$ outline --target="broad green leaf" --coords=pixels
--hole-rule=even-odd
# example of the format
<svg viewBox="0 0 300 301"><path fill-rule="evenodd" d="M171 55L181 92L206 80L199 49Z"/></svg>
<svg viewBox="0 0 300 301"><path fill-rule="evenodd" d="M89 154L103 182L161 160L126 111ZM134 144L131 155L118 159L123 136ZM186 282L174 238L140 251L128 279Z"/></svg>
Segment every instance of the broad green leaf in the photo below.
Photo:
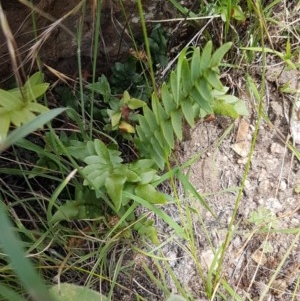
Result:
<svg viewBox="0 0 300 301"><path fill-rule="evenodd" d="M219 79L219 78L218 74L214 71L209 70L211 71L206 72L204 76L207 81L214 89L222 91L223 89L223 85Z"/></svg>
<svg viewBox="0 0 300 301"><path fill-rule="evenodd" d="M8 91L7 91L0 89L0 108L2 107L6 109L8 111L10 111L22 108L23 104L23 102L19 97Z"/></svg>
<svg viewBox="0 0 300 301"><path fill-rule="evenodd" d="M212 46L212 42L210 40L205 46L202 52L200 62L199 71L201 77L206 71L209 67L211 59Z"/></svg>
<svg viewBox="0 0 300 301"><path fill-rule="evenodd" d="M166 120L168 121L163 121L161 124L161 126L164 137L168 144L171 149L175 148L174 147L174 137L173 130L171 122L171 120Z"/></svg>
<svg viewBox="0 0 300 301"><path fill-rule="evenodd" d="M210 63L210 67L218 67L222 60L225 54L228 52L232 45L232 42L229 42L224 44L215 51L212 56Z"/></svg>
<svg viewBox="0 0 300 301"><path fill-rule="evenodd" d="M158 245L159 243L159 239L158 239L156 227L153 226L153 221L151 220L147 220L145 221L139 222L134 225L134 230L136 230L140 236L145 237L145 236L149 238L152 242L154 244Z"/></svg>
<svg viewBox="0 0 300 301"><path fill-rule="evenodd" d="M150 203L155 204L165 204L166 202L166 198L163 194L159 192L150 184L145 184L143 185L137 185L135 192L137 196L145 200Z"/></svg>
<svg viewBox="0 0 300 301"><path fill-rule="evenodd" d="M153 112L153 111L150 110L148 106L145 106L143 110L144 116L147 121L148 125L149 125L150 129L156 129L158 125L157 122L156 118Z"/></svg>
<svg viewBox="0 0 300 301"><path fill-rule="evenodd" d="M192 106L193 108L193 102L189 99L187 99L181 102L181 104L182 112L186 120L191 127L194 127L194 116Z"/></svg>
<svg viewBox="0 0 300 301"><path fill-rule="evenodd" d="M133 98L131 98L128 102L128 106L131 110L135 110L143 107L147 104L145 102L139 99Z"/></svg>
<svg viewBox="0 0 300 301"><path fill-rule="evenodd" d="M178 82L176 73L173 71L172 70L170 77L170 84L171 90L173 97L174 101L176 104L176 106L178 106L180 101L179 96L179 87L177 90L177 84L180 84L176 82Z"/></svg>
<svg viewBox="0 0 300 301"><path fill-rule="evenodd" d="M30 75L30 77L26 82L24 85L25 88L32 87L37 85L43 83L43 73L39 72L34 73L31 77Z"/></svg>
<svg viewBox="0 0 300 301"><path fill-rule="evenodd" d="M81 206L83 205L81 202L81 204L75 201L67 201L65 204L60 206L56 212L55 212L50 221L51 224L54 224L61 221L71 221L76 218L78 218L79 212L79 208L80 204Z"/></svg>
<svg viewBox="0 0 300 301"><path fill-rule="evenodd" d="M168 115L165 111L158 99L155 95L154 93L152 96L152 103L151 101L152 106L152 110L156 118L157 123L159 124L164 120L168 119Z"/></svg>
<svg viewBox="0 0 300 301"><path fill-rule="evenodd" d="M151 156L151 157L155 162L160 169L163 169L165 165L165 153L163 149L161 149L161 148L155 137L152 137L150 140L151 147L149 151L149 153Z"/></svg>
<svg viewBox="0 0 300 301"><path fill-rule="evenodd" d="M157 171L157 170L152 169L152 170L145 172L141 173L140 176L140 180L139 184L146 184L151 183L156 175Z"/></svg>
<svg viewBox="0 0 300 301"><path fill-rule="evenodd" d="M214 101L213 108L215 114L220 115L227 116L232 118L236 118L240 116L239 115L236 111L233 105L234 104L227 103L223 100L220 100L218 99Z"/></svg>
<svg viewBox="0 0 300 301"><path fill-rule="evenodd" d="M48 83L44 83L42 84L41 84L22 89L24 100L26 102L30 102L35 101L40 97L45 94L45 93L49 87L49 85ZM21 93L20 96L21 97L22 97Z"/></svg>
<svg viewBox="0 0 300 301"><path fill-rule="evenodd" d="M232 8L232 12L231 17L236 20L244 22L246 19L245 15L242 10L242 8L238 5L234 5Z"/></svg>
<svg viewBox="0 0 300 301"><path fill-rule="evenodd" d="M106 180L106 179L110 174L109 170L105 169L103 170L95 170L88 175L88 178L89 180L92 184L94 189L98 190L104 187ZM88 184L87 181L84 181L84 185Z"/></svg>
<svg viewBox="0 0 300 301"><path fill-rule="evenodd" d="M98 77L98 81L92 84L88 84L86 87L91 90L93 90L97 93L103 96L105 102L108 102L111 95L111 91L109 83L107 79L103 74L99 79Z"/></svg>
<svg viewBox="0 0 300 301"><path fill-rule="evenodd" d="M32 102L28 104L27 103L26 110L28 110L32 112L40 113L47 112L49 109L43 105L40 104L35 102Z"/></svg>
<svg viewBox="0 0 300 301"><path fill-rule="evenodd" d="M121 121L119 125L119 129L127 133L135 133L135 129L132 125L125 121Z"/></svg>
<svg viewBox="0 0 300 301"><path fill-rule="evenodd" d="M177 137L181 142L182 138L182 114L180 110L176 111L175 110L171 112L171 120L172 126Z"/></svg>
<svg viewBox="0 0 300 301"><path fill-rule="evenodd" d="M105 183L105 187L109 196L113 203L115 207L117 212L120 210L122 203L122 192L124 184L126 181L126 176L118 175L111 175L107 177Z"/></svg>
<svg viewBox="0 0 300 301"><path fill-rule="evenodd" d="M106 164L107 160L106 160L102 157L98 155L99 156L95 155L92 155L94 156L89 156L84 159L84 162L89 165L94 164L98 164L102 165Z"/></svg>
<svg viewBox="0 0 300 301"><path fill-rule="evenodd" d="M157 144L162 148L160 149L165 149L167 148L167 144L165 140L164 136L161 130L161 128L157 128L154 132L154 137L156 138L157 142ZM155 149L157 145L154 145L154 147Z"/></svg>
<svg viewBox="0 0 300 301"><path fill-rule="evenodd" d="M56 285L52 287L49 291L54 298L58 301L105 301L109 300L106 297L99 293L87 287L66 283L62 283Z"/></svg>
<svg viewBox="0 0 300 301"><path fill-rule="evenodd" d="M146 141L147 137L149 137L153 135L151 128L146 119L144 116L140 115L138 119L139 121L140 126L138 126L137 125L136 130L140 139L142 139L142 141Z"/></svg>
<svg viewBox="0 0 300 301"><path fill-rule="evenodd" d="M199 95L197 98L194 98L195 102L197 102L201 108L202 108L208 112L209 113L211 113L212 112L211 105L213 98L211 94L211 90L208 87L207 82L203 79L199 79L195 87Z"/></svg>
<svg viewBox="0 0 300 301"><path fill-rule="evenodd" d="M141 159L129 164L129 167L132 171L133 170L138 173L140 173L141 170L145 170L150 169L153 165L154 164L153 160L149 159Z"/></svg>
<svg viewBox="0 0 300 301"><path fill-rule="evenodd" d="M120 112L117 112L113 113L110 117L111 121L111 125L113 129L117 126L119 125L122 115L122 113ZM112 110L111 112L113 112Z"/></svg>
<svg viewBox="0 0 300 301"><path fill-rule="evenodd" d="M184 58L182 62L182 72L181 76L182 88L183 96L186 97L187 97L188 93L189 93L193 86L191 78L191 71L189 67L189 64L186 58Z"/></svg>
<svg viewBox="0 0 300 301"><path fill-rule="evenodd" d="M14 111L10 113L11 123L13 124L17 127L19 127L23 124L27 123L35 118L35 115L31 112L25 109L24 109L20 111Z"/></svg>
<svg viewBox="0 0 300 301"><path fill-rule="evenodd" d="M234 102L234 107L237 113L241 116L248 116L249 114L249 112L246 105L244 101L238 100L235 104Z"/></svg>
<svg viewBox="0 0 300 301"><path fill-rule="evenodd" d="M139 174L137 174L141 172L141 170L137 171L139 172L137 173L133 171L128 168L127 167L124 173L127 179L127 182L140 182L141 180L141 178Z"/></svg>
<svg viewBox="0 0 300 301"><path fill-rule="evenodd" d="M178 58L176 70L176 90L175 95L173 90L173 97L175 98L175 102L177 103L181 100L180 93L181 87L180 83L182 78L182 70L183 64L186 59L186 52L188 48L186 47L187 48L183 48Z"/></svg>
<svg viewBox="0 0 300 301"><path fill-rule="evenodd" d="M200 51L199 47L195 47L194 50L191 62L191 80L193 84L200 76Z"/></svg>
<svg viewBox="0 0 300 301"><path fill-rule="evenodd" d="M67 151L69 152L66 152L76 159L83 161L89 154L86 147L86 143L81 141L75 140L71 140L69 146L66 147Z"/></svg>
<svg viewBox="0 0 300 301"><path fill-rule="evenodd" d="M169 116L171 112L176 109L176 105L170 93L167 85L165 84L167 83L163 83L161 91L161 96L162 100L165 110L166 111Z"/></svg>

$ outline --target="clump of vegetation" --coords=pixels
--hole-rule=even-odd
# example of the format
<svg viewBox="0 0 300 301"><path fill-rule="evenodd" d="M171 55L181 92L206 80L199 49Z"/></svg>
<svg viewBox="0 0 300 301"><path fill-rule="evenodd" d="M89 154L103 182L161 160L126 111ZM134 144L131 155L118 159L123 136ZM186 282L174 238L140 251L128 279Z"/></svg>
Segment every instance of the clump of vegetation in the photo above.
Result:
<svg viewBox="0 0 300 301"><path fill-rule="evenodd" d="M68 300L70 288L75 295L73 300L94 299L111 300L115 290L124 289L118 280L120 272L128 273L129 268L142 267L142 272L163 292L165 300L194 300L172 273L170 266L166 263L165 267L182 296L172 295L166 283L159 250L164 243L157 230L154 218L159 218L181 239L189 243L189 252L195 261L207 296L212 300L216 295L225 297L224 291L235 300L241 300L222 276L222 263L233 232L233 225L247 174L246 170L224 244L215 253L207 277L196 260L191 208L182 209L175 185L175 179L207 209L214 214L203 198L192 185L183 171L190 163L179 166L171 166L171 157L178 143L182 141L184 128L188 126L193 128L197 122L211 116L224 116L234 119L249 115L246 103L234 95L221 79L225 56L232 50L233 43L220 39L215 44L211 36L199 46L185 46L180 52L174 68L163 83L155 83L155 72L168 65L168 37L161 24L153 27L149 37L144 32L144 44L131 51L127 61L113 65L111 76L100 74L90 83L79 82L81 88L79 92L63 86L57 87L52 91L65 97L65 107L50 110L47 101L49 85L44 79L42 71L29 76L25 84L11 90L0 90L0 152L4 156L13 156L14 165L0 170L8 178L15 174L27 187L23 197L5 184L0 191L0 228L6 230L7 236L0 237L1 249L10 257L11 267L4 256L5 267L0 277L6 280L0 286L0 295L6 300L24 300L27 292L33 300ZM248 7L241 7L240 1L219 2L200 7L199 11L221 16L221 27L225 38L230 37L231 27L236 34L234 26L245 22L246 17L256 13L262 19L260 6L247 2ZM32 254L34 264L39 267L44 277L51 283L55 270L58 284L52 287L49 294L27 258L22 255L23 249ZM182 215L180 223L170 216L164 208L169 204L177 204ZM188 10L176 1L170 1L178 11L194 21L198 14ZM250 58L249 51L272 52L268 47L248 45L243 49ZM138 254L143 258L124 265L127 250ZM153 260L156 272L151 272L146 263L146 254ZM60 283L71 277L83 286ZM172 187L172 196L161 188L168 181ZM294 66L289 48L288 56L278 56ZM15 217L24 207L24 218L31 223ZM14 287L18 280L10 277L15 273L24 286ZM22 246L12 230L14 226L22 240ZM100 292L105 287L105 296L94 291L97 286ZM55 119L52 124L48 122L58 116L64 120ZM257 99L262 95L254 88ZM9 224L8 215L12 218L14 225ZM256 223L258 218L252 215L252 222ZM145 300L137 292L137 300ZM27 160L23 162L25 152ZM48 266L53 272L47 272Z"/></svg>

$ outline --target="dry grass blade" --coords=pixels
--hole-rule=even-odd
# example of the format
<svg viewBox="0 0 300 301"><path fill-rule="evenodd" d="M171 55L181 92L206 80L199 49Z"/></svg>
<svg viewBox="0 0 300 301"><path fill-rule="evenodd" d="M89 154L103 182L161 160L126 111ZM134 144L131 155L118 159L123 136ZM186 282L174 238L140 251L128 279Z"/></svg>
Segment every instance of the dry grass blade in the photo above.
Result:
<svg viewBox="0 0 300 301"><path fill-rule="evenodd" d="M82 6L82 2L81 2L66 14L60 18L56 20L54 20L52 24L42 33L37 37L37 41L36 42L30 49L25 61L26 62L31 60L32 64L30 65L33 66L34 61L38 54L38 53L42 46L56 28L59 27L63 28L68 34L75 39L76 39L76 35L70 30L62 24L63 21L71 15L75 14L79 11ZM31 5L24 0L19 0L19 1L32 9L37 11L40 14L48 19L50 19L50 16L39 9ZM53 20L52 16L51 20Z"/></svg>
<svg viewBox="0 0 300 301"><path fill-rule="evenodd" d="M22 72L22 69L18 67L19 56L16 42L13 35L8 23L7 19L2 8L1 3L0 4L0 19L1 27L7 42L7 45L12 64L12 68L17 82L18 86L21 87L23 86L23 82L22 77L25 78L24 74L21 76L20 72Z"/></svg>

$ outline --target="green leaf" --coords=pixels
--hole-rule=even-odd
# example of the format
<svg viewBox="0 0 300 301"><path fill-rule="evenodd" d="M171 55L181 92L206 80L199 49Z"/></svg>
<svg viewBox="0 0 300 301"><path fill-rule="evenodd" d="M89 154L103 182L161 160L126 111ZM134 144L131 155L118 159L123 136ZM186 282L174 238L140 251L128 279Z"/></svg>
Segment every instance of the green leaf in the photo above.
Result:
<svg viewBox="0 0 300 301"><path fill-rule="evenodd" d="M236 20L244 22L246 19L245 15L242 10L242 8L238 5L234 5L232 8L232 13L231 17Z"/></svg>
<svg viewBox="0 0 300 301"><path fill-rule="evenodd" d="M171 217L159 208L156 206L146 201L145 199L129 193L125 192L125 196L133 200L147 208L156 214L160 218L173 228L177 234L181 237L185 239L187 239L187 236L184 229L177 224Z"/></svg>
<svg viewBox="0 0 300 301"><path fill-rule="evenodd" d="M139 173L142 171L140 170L137 172L135 172L128 168L126 168L124 173L127 179L127 182L140 182L141 180L141 176L140 178Z"/></svg>
<svg viewBox="0 0 300 301"><path fill-rule="evenodd" d="M23 104L23 101L18 97L12 93L11 92L0 89L0 107L3 107L6 111L10 111L21 108Z"/></svg>
<svg viewBox="0 0 300 301"><path fill-rule="evenodd" d="M181 142L182 138L182 115L181 111L177 110L179 111L172 111L171 114L171 120L172 126L177 137Z"/></svg>
<svg viewBox="0 0 300 301"><path fill-rule="evenodd" d="M111 94L111 91L109 83L107 79L103 74L98 80L97 82L92 84L88 84L86 87L91 90L93 90L97 93L103 96L105 102L108 102L110 98Z"/></svg>
<svg viewBox="0 0 300 301"><path fill-rule="evenodd" d="M194 50L191 62L191 81L194 83L200 76L200 51L199 47L195 47Z"/></svg>
<svg viewBox="0 0 300 301"><path fill-rule="evenodd" d="M1 153L1 142L4 141L4 137L5 139L9 130L10 123L10 119L9 115L0 116L0 151Z"/></svg>
<svg viewBox="0 0 300 301"><path fill-rule="evenodd" d="M174 101L173 100L172 96L169 91L168 86L167 87L166 83L163 83L161 90L161 96L164 107L167 114L170 115L170 113L174 110L176 110L176 105Z"/></svg>
<svg viewBox="0 0 300 301"><path fill-rule="evenodd" d="M158 125L155 114L150 110L148 106L145 106L143 109L144 116L150 128L151 129L153 130L157 128Z"/></svg>
<svg viewBox="0 0 300 301"><path fill-rule="evenodd" d="M145 184L143 185L137 185L135 192L137 196L145 200L150 203L155 204L165 204L166 202L166 198L163 194L159 192L150 184Z"/></svg>
<svg viewBox="0 0 300 301"><path fill-rule="evenodd" d="M172 70L170 77L170 84L171 90L173 97L174 101L178 107L180 99L179 96L179 87L177 91L177 82L178 82L176 73L173 71Z"/></svg>
<svg viewBox="0 0 300 301"><path fill-rule="evenodd" d="M131 110L135 110L143 107L147 104L145 102L139 99L135 98L131 98L128 102L128 106Z"/></svg>
<svg viewBox="0 0 300 301"><path fill-rule="evenodd" d="M110 117L111 121L111 125L113 129L114 128L118 126L120 122L122 115L122 113L120 112L117 112L113 113ZM112 112L114 111L109 110Z"/></svg>
<svg viewBox="0 0 300 301"><path fill-rule="evenodd" d="M174 137L173 130L171 122L171 120L168 120L161 123L162 130L164 137L168 144L171 150L172 149L174 148Z"/></svg>
<svg viewBox="0 0 300 301"><path fill-rule="evenodd" d="M191 78L191 72L189 66L189 64L186 58L184 58L182 62L182 72L181 76L182 88L183 96L186 98L193 86Z"/></svg>
<svg viewBox="0 0 300 301"><path fill-rule="evenodd" d="M22 138L33 132L39 128L41 128L44 124L48 122L67 109L61 108L57 108L52 110L51 110L44 113L36 117L32 120L26 124L10 133L6 139L2 140L0 136L0 152L4 150ZM0 132L1 134L1 129Z"/></svg>
<svg viewBox="0 0 300 301"><path fill-rule="evenodd" d="M59 209L55 212L50 221L51 224L54 224L61 221L71 221L78 217L79 213L79 207L80 205L83 206L83 204L75 201L67 201L64 205L60 206Z"/></svg>
<svg viewBox="0 0 300 301"><path fill-rule="evenodd" d="M229 50L232 46L232 42L229 42L224 44L215 51L212 56L210 63L210 67L215 68L213 67L218 67L222 60L224 56Z"/></svg>
<svg viewBox="0 0 300 301"><path fill-rule="evenodd" d="M205 46L202 52L200 61L199 70L200 76L202 76L206 71L209 67L211 58L212 47L212 43L210 40Z"/></svg>
<svg viewBox="0 0 300 301"><path fill-rule="evenodd" d="M151 147L149 153L151 156L151 157L155 162L160 169L163 169L165 165L165 153L163 149L160 146L155 137L152 137L150 140Z"/></svg>
<svg viewBox="0 0 300 301"><path fill-rule="evenodd" d="M214 113L218 115L229 116L227 117L235 118L239 117L239 115L236 111L233 105L229 103L227 103L223 100L218 99L214 101L213 108Z"/></svg>
<svg viewBox="0 0 300 301"><path fill-rule="evenodd" d="M221 91L223 90L223 85L219 79L219 78L218 74L214 71L210 70L204 76L207 81L213 88L218 90Z"/></svg>
<svg viewBox="0 0 300 301"><path fill-rule="evenodd" d="M157 235L157 231L155 227L153 225L153 221L151 220L142 220L134 224L134 230L136 230L141 237L148 237L152 242L153 243L157 245L159 244L159 240Z"/></svg>
<svg viewBox="0 0 300 301"><path fill-rule="evenodd" d="M43 82L43 73L41 72L37 72L33 74L26 82L24 86L25 88L29 88L30 87L35 86Z"/></svg>
<svg viewBox="0 0 300 301"><path fill-rule="evenodd" d="M151 105L152 103L152 109L154 114L156 118L157 124L160 124L164 120L168 119L168 115L163 108L155 94L153 92L152 96L152 100Z"/></svg>
<svg viewBox="0 0 300 301"><path fill-rule="evenodd" d="M199 104L200 107L209 113L212 113L211 104L213 100L213 98L211 94L211 90L208 87L207 82L203 79L201 79L197 81L197 82L194 89L191 91L191 95L192 95L195 102Z"/></svg>
<svg viewBox="0 0 300 301"><path fill-rule="evenodd" d="M163 133L162 133L160 128L157 128L154 132L154 137L156 140L156 144L152 146L155 148L153 149L160 148L162 151L159 151L163 153L165 152L162 150L165 150L167 149L167 144L164 137Z"/></svg>
<svg viewBox="0 0 300 301"><path fill-rule="evenodd" d="M49 291L54 298L58 301L107 301L108 299L104 296L101 294L86 287L73 284L65 283L61 283L63 284L58 284L52 287Z"/></svg>
<svg viewBox="0 0 300 301"><path fill-rule="evenodd" d="M187 99L183 101L182 100L181 105L182 111L185 118L188 123L191 127L194 127L194 121L193 106L193 102L189 99Z"/></svg>
<svg viewBox="0 0 300 301"><path fill-rule="evenodd" d="M1 253L6 254L7 259L9 260L9 264L13 272L17 275L19 279L19 283L27 292L31 297L27 296L26 299L49 301L53 301L46 287L41 279L40 275L36 272L33 265L30 261L25 252L24 247L24 241L22 244L20 238L16 234L16 226L12 224L7 212L4 202L0 198L0 227L2 234L0 237ZM16 300L14 299L5 299L8 300Z"/></svg>
<svg viewBox="0 0 300 301"><path fill-rule="evenodd" d="M145 172L141 173L140 176L140 180L139 184L143 185L144 184L148 184L152 182L155 177L157 173L157 170L152 169L152 170Z"/></svg>
<svg viewBox="0 0 300 301"><path fill-rule="evenodd" d="M45 94L45 93L49 87L49 84L47 83L43 83L38 85L27 87L29 88L21 88L23 93L24 100L27 102L35 101L40 97ZM21 98L21 94L20 92L20 96Z"/></svg>
<svg viewBox="0 0 300 301"><path fill-rule="evenodd" d="M153 160L149 159L143 159L139 160L129 164L129 168L134 171L138 173L142 170L147 170L151 168L154 164Z"/></svg>
<svg viewBox="0 0 300 301"><path fill-rule="evenodd" d="M120 210L122 203L122 193L124 184L126 181L126 176L120 175L113 175L115 174L108 176L105 181L105 187L109 196L113 203L115 207L117 212Z"/></svg>

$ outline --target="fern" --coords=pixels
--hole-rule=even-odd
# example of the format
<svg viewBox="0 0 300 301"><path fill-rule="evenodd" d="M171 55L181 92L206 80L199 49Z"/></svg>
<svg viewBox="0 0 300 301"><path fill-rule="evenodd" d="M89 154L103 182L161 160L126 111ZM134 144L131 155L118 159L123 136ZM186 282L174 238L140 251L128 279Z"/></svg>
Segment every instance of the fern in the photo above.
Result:
<svg viewBox="0 0 300 301"><path fill-rule="evenodd" d="M208 41L201 54L199 48L184 49L180 54L176 70L171 72L169 82L162 84L160 100L154 93L152 96L151 109L148 107L143 107L143 114L139 115L135 141L142 157L148 158L152 158L160 169L163 169L174 147L174 136L182 141L183 119L193 128L196 120L210 114L225 115L236 119L239 116L248 114L245 104L236 97L227 94L228 88L224 87L219 78L219 65L224 56L233 44L228 42L212 53L212 43ZM187 58L191 55L191 59Z"/></svg>

